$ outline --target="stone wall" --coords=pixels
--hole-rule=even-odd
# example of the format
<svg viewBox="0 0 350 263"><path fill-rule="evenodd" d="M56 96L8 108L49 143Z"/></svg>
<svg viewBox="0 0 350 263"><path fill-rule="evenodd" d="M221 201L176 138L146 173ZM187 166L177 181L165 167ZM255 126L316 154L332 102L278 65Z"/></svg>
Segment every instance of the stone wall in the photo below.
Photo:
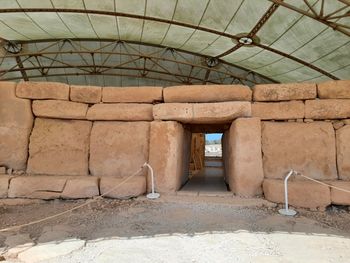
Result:
<svg viewBox="0 0 350 263"><path fill-rule="evenodd" d="M191 134L184 125L233 125L224 133L223 148L226 181L235 195L246 196L262 195L274 202L283 202L283 178L291 168L313 178L346 188L350 188L350 81L330 81L323 83L271 84L257 85L252 89L242 85L196 85L161 88L157 87L88 87L46 82L0 82L0 197L55 198L84 198L106 193L136 171L143 163L148 162L154 167L157 190L161 192L176 192L186 180L189 160ZM316 185L297 176L291 182L291 205L307 207L324 207L331 203L350 205L350 198L340 191ZM150 189L150 178L144 170L107 196L117 198L125 198L140 195ZM309 188L310 194L302 196Z"/></svg>

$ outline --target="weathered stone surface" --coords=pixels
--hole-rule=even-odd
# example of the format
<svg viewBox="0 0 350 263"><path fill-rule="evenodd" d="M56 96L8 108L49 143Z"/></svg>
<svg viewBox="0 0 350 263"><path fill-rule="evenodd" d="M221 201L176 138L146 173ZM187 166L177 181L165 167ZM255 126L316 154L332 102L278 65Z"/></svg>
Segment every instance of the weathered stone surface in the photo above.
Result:
<svg viewBox="0 0 350 263"><path fill-rule="evenodd" d="M284 84L264 84L256 85L253 90L253 97L254 101L276 101L297 100L312 99L316 98L317 92L316 88L316 84L310 83L288 83Z"/></svg>
<svg viewBox="0 0 350 263"><path fill-rule="evenodd" d="M183 163L185 132L181 124L171 121L163 122L155 121L151 123L150 145L149 156L149 162L154 171L155 181L155 187L158 192L173 192L179 189L184 175L183 172ZM150 189L150 174L147 180L148 185L148 189Z"/></svg>
<svg viewBox="0 0 350 263"><path fill-rule="evenodd" d="M8 197L13 198L18 198L20 197L25 198L29 198L50 199L59 198L65 186L67 180L67 176L51 176L53 175L48 176L42 175L31 176L25 175L27 176L19 176L11 179L9 188L8 193Z"/></svg>
<svg viewBox="0 0 350 263"><path fill-rule="evenodd" d="M344 99L328 99L324 100L309 100L305 101L305 118L320 119L337 119L346 118L350 117L350 100Z"/></svg>
<svg viewBox="0 0 350 263"><path fill-rule="evenodd" d="M182 85L184 86L176 86L164 88L163 93L164 101L168 103L179 102L213 102L236 101L251 101L252 97L252 93L251 89L247 86L239 85L192 85L188 86Z"/></svg>
<svg viewBox="0 0 350 263"><path fill-rule="evenodd" d="M344 180L346 180L350 181L350 125L346 125L336 131L337 159L337 163L339 179Z"/></svg>
<svg viewBox="0 0 350 263"><path fill-rule="evenodd" d="M304 118L304 103L301 101L289 101L287 102L270 102L266 103L262 102L257 102L252 104L252 117L258 117L263 120L274 120L297 119Z"/></svg>
<svg viewBox="0 0 350 263"><path fill-rule="evenodd" d="M333 204L342 205L350 205L350 194L349 192L345 192L335 188L331 187L330 186L331 196L331 201ZM348 181L343 181L340 180L336 181L327 181L326 183L347 191L350 191L350 182Z"/></svg>
<svg viewBox="0 0 350 263"><path fill-rule="evenodd" d="M119 103L117 104L96 104L89 108L87 115L87 119L92 120L107 120L128 121L149 121L153 120L153 105L149 104L131 104Z"/></svg>
<svg viewBox="0 0 350 263"><path fill-rule="evenodd" d="M349 99L350 97L350 80L335 80L331 81L330 81L319 83L317 84L318 96L319 98L326 99Z"/></svg>
<svg viewBox="0 0 350 263"><path fill-rule="evenodd" d="M28 155L28 142L33 123L33 118L30 100L20 99L15 96L15 92L16 84L11 82L0 82L0 166L5 166L9 168L18 170L25 169Z"/></svg>
<svg viewBox="0 0 350 263"><path fill-rule="evenodd" d="M135 176L125 182L126 178L110 177L102 177L100 183L100 188L101 194L107 197L122 199L125 199L142 195L146 192L146 176ZM112 190L115 186L116 190ZM117 185L121 185L118 188Z"/></svg>
<svg viewBox="0 0 350 263"><path fill-rule="evenodd" d="M26 82L18 82L16 89L16 96L21 98L36 99L50 99L65 100L69 100L69 86L63 83L49 82L34 82L28 81Z"/></svg>
<svg viewBox="0 0 350 263"><path fill-rule="evenodd" d="M85 86L71 85L70 88L70 100L72 101L86 103L97 103L101 102L102 92L102 87L90 86Z"/></svg>
<svg viewBox="0 0 350 263"><path fill-rule="evenodd" d="M289 181L288 186L288 196L289 204L295 207L312 208L316 208L320 207L323 208L327 206L331 203L330 191L329 187L322 185L309 181ZM285 203L284 194L284 181L276 179L265 179L263 183L263 187L265 198L270 201L277 203Z"/></svg>
<svg viewBox="0 0 350 263"><path fill-rule="evenodd" d="M61 195L61 198L67 199L88 198L99 195L98 177L86 176L82 176L78 178L68 178L63 191Z"/></svg>
<svg viewBox="0 0 350 263"><path fill-rule="evenodd" d="M262 162L261 143L261 126L260 119L256 118L239 118L234 121L231 126L229 132L224 136L228 138L229 145L226 146L225 153L226 174L227 180L231 190L237 195L241 196L250 197L258 195L262 193L262 184L264 177Z"/></svg>
<svg viewBox="0 0 350 263"><path fill-rule="evenodd" d="M69 175L88 175L88 159L89 139L92 122L87 121L61 120L36 118L34 127L30 138L29 153L27 172L35 174Z"/></svg>
<svg viewBox="0 0 350 263"><path fill-rule="evenodd" d="M152 103L158 101L163 101L163 87L151 87L145 86L143 87L104 87L102 91L102 102L127 103Z"/></svg>
<svg viewBox="0 0 350 263"><path fill-rule="evenodd" d="M0 167L0 176L2 174L6 174L6 167Z"/></svg>
<svg viewBox="0 0 350 263"><path fill-rule="evenodd" d="M93 123L93 127L91 132L90 149L90 159L89 166L91 174L98 176L110 176L125 177L129 176L139 169L144 163L148 161L149 135L150 124L147 122L111 122L98 121Z"/></svg>
<svg viewBox="0 0 350 263"><path fill-rule="evenodd" d="M7 197L9 182L10 177L6 175L0 175L0 198L4 198Z"/></svg>
<svg viewBox="0 0 350 263"><path fill-rule="evenodd" d="M34 115L38 117L58 118L65 119L85 119L88 107L88 105L86 104L75 102L56 100L36 100L32 102L32 107Z"/></svg>
<svg viewBox="0 0 350 263"><path fill-rule="evenodd" d="M263 122L262 129L262 140L263 162L264 172L265 178L283 178L290 169L293 169L315 179L320 179L324 180L337 178L335 148L335 136L333 127L331 123L320 122L306 123L291 123Z"/></svg>
<svg viewBox="0 0 350 263"><path fill-rule="evenodd" d="M251 102L222 102L220 103L192 103L194 104L186 103L167 103L155 105L153 108L153 116L155 120L170 120L177 121L185 123L201 123L205 124L226 123L230 122L235 119L239 117L251 117Z"/></svg>

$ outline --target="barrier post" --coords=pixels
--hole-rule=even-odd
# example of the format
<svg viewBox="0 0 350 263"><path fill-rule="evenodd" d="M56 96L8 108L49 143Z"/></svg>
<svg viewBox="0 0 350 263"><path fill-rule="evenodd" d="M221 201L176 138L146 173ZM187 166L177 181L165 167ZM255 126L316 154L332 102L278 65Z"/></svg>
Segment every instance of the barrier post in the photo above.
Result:
<svg viewBox="0 0 350 263"><path fill-rule="evenodd" d="M155 192L154 176L153 169L148 163L146 163L142 166L148 166L146 167L150 170L151 174L151 193L150 193L145 196L149 199L156 199L160 197L160 194Z"/></svg>
<svg viewBox="0 0 350 263"><path fill-rule="evenodd" d="M286 177L284 181L284 185L285 203L285 208L279 210L279 213L286 216L293 216L297 214L297 212L295 210L291 209L289 209L288 198L288 180L290 176L296 173L292 168Z"/></svg>

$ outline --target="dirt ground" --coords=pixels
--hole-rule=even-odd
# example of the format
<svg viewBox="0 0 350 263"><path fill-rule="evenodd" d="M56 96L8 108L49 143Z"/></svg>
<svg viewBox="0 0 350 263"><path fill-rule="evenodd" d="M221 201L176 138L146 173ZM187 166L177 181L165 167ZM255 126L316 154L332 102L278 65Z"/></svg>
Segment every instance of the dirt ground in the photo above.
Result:
<svg viewBox="0 0 350 263"><path fill-rule="evenodd" d="M243 199L229 202L222 198L206 198L172 196L153 201L142 198L130 200L118 200L104 199L58 218L10 232L0 232L0 260L11 262L156 262L350 262L350 213L348 207L330 207L324 212L299 209L297 217L285 217L278 214L278 206L258 200L251 200L247 208ZM36 220L68 209L85 201L64 201L57 200L15 205L7 204L0 205L0 229ZM38 256L38 261L30 252L30 248L43 244L52 243L56 245L71 239L75 242L83 241L82 245L70 250L66 253L61 250L52 256L46 254L51 248L46 248L45 257ZM23 249L17 250L22 244L30 244ZM302 250L306 258L298 256ZM20 253L28 249L28 255ZM35 255L41 255L37 250ZM222 256L212 256L218 253Z"/></svg>

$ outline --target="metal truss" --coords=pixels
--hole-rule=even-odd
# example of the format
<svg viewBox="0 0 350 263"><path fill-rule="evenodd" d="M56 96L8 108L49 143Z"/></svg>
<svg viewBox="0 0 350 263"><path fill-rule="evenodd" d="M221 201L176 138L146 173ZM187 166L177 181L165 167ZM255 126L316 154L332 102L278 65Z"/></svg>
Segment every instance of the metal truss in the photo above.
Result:
<svg viewBox="0 0 350 263"><path fill-rule="evenodd" d="M0 80L34 80L38 78L45 78L49 80L54 77L65 76L83 76L92 75L151 79L152 80L160 80L176 84L243 84L251 86L258 83L267 83L276 82L258 74L235 66L220 60L183 52L171 48L150 46L120 41L86 41L70 40L66 39L52 42L18 43L7 43L3 47L5 54L0 57Z"/></svg>

